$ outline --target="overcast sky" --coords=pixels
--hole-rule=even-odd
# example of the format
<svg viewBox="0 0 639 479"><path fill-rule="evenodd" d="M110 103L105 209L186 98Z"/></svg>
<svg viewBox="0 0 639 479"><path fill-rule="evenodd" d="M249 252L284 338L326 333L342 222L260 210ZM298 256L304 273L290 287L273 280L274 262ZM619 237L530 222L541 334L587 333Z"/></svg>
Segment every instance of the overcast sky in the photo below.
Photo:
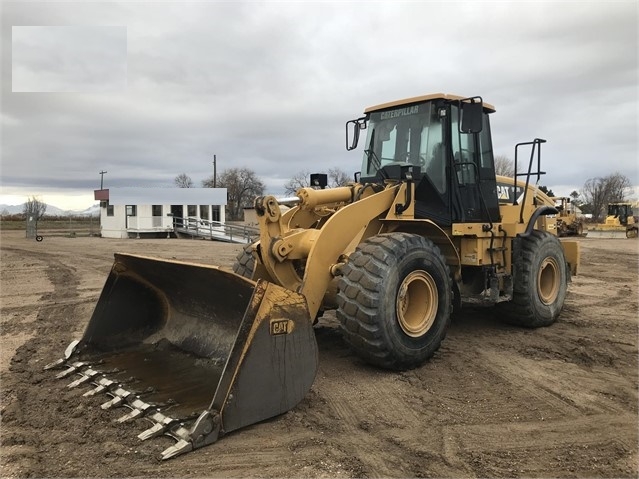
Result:
<svg viewBox="0 0 639 479"><path fill-rule="evenodd" d="M638 1L622 1L365 2L2 2L2 115L0 204L17 204L34 194L59 207L83 209L94 203L92 190L100 188L100 171L104 171L104 187L169 187L180 172L189 175L197 186L213 174L213 154L217 156L217 174L230 167L246 167L255 171L273 195L283 194L283 184L298 171L322 172L337 166L350 174L360 169L361 150L345 151L344 122L360 116L366 107L403 98L438 92L467 96L480 95L498 111L491 116L495 153L514 158L514 144L538 137L548 140L542 150L543 183L561 196L580 189L588 178L619 172L629 177L633 185L639 185L637 150L638 78Z"/></svg>

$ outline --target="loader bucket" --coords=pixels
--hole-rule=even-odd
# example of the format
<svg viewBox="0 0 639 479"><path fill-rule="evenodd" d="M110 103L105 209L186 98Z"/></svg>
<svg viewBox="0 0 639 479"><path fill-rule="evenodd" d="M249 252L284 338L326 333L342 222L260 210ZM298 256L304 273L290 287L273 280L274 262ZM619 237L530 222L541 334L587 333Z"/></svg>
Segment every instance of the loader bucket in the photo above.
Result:
<svg viewBox="0 0 639 479"><path fill-rule="evenodd" d="M118 421L144 417L154 425L139 435L142 440L164 434L175 438L177 443L163 452L161 458L166 459L216 441L223 434L286 412L296 406L304 397L313 383L318 365L317 346L305 298L299 294L263 280L256 282L216 267L156 259L140 256L116 254L113 266L82 339L68 348L67 357L46 367L67 366L57 377L80 376L69 387L86 383L95 386L84 395L106 393L110 398L102 407L126 406L129 412Z"/></svg>

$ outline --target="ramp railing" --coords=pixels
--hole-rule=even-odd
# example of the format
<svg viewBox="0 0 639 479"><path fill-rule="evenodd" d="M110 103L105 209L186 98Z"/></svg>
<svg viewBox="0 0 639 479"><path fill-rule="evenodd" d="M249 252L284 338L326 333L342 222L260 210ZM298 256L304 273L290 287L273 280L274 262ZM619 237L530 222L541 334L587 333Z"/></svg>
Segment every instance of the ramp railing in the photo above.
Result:
<svg viewBox="0 0 639 479"><path fill-rule="evenodd" d="M239 243L251 243L259 238L259 231L257 228L245 225L238 225L194 218L186 218L174 217L174 230L176 233L189 235L193 237L198 237L207 239Z"/></svg>

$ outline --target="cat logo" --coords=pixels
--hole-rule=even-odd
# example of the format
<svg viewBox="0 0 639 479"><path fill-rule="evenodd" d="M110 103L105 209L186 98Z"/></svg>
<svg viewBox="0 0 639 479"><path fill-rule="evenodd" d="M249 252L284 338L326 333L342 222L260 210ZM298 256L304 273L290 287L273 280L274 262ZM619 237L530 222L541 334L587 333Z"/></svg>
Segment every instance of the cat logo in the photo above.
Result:
<svg viewBox="0 0 639 479"><path fill-rule="evenodd" d="M294 323L293 321L286 319L274 319L270 321L270 335L276 335L289 334L293 331Z"/></svg>
<svg viewBox="0 0 639 479"><path fill-rule="evenodd" d="M511 195L512 187L511 187L500 185L497 186L498 194L498 198L501 200L509 200L511 199Z"/></svg>

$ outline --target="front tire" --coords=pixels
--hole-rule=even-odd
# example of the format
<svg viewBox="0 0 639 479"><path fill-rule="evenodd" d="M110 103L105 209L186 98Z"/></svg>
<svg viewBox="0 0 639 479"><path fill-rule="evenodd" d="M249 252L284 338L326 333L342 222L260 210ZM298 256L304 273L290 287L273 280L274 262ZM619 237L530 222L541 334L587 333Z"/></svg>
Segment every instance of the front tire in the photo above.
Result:
<svg viewBox="0 0 639 479"><path fill-rule="evenodd" d="M444 258L433 242L418 235L405 233L389 233L375 236L362 242L351 255L348 262L342 269L343 275L339 278L337 301L338 307L337 312L344 338L358 356L369 363L386 369L403 370L417 367L433 355L444 338L449 325L452 309L452 281Z"/></svg>
<svg viewBox="0 0 639 479"><path fill-rule="evenodd" d="M251 279L253 278L255 267L255 259L252 254L253 246L252 244L248 244L237 256L232 268L235 273L246 278Z"/></svg>
<svg viewBox="0 0 639 479"><path fill-rule="evenodd" d="M513 258L513 273L514 279L513 298L510 303L503 303L504 320L511 324L532 328L548 326L554 323L562 310L567 290L568 277L566 261L562 246L557 237L549 233L535 230L530 235L521 238L520 254Z"/></svg>

